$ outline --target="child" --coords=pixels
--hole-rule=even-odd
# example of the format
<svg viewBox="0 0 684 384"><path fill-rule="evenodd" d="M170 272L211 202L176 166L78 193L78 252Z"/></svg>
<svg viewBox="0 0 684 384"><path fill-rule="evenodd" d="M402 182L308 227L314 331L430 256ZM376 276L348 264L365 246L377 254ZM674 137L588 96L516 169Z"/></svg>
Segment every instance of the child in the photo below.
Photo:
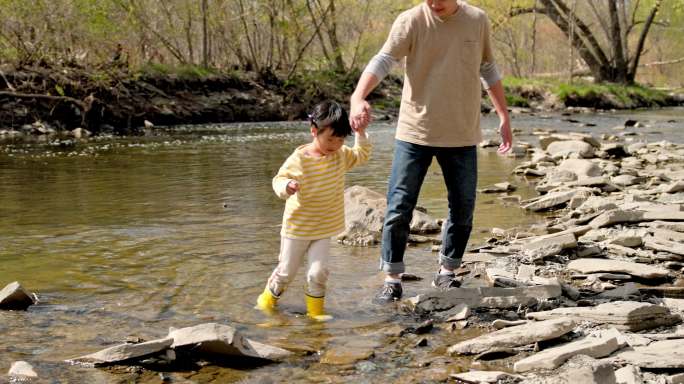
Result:
<svg viewBox="0 0 684 384"><path fill-rule="evenodd" d="M286 201L282 224L279 263L269 279L263 292L257 299L257 308L269 312L275 308L277 301L295 276L303 260L304 253L308 255L309 268L307 274L306 303L308 316L314 319L324 321L332 318L324 313L324 299L328 272L327 268L331 238L345 230L344 189L344 176L346 171L367 161L371 148L365 130L367 123L357 128L354 148L343 145L346 136L352 133L347 113L339 104L333 101L326 101L316 105L309 117L312 142L299 147L292 153L281 167L272 182L275 193Z"/></svg>

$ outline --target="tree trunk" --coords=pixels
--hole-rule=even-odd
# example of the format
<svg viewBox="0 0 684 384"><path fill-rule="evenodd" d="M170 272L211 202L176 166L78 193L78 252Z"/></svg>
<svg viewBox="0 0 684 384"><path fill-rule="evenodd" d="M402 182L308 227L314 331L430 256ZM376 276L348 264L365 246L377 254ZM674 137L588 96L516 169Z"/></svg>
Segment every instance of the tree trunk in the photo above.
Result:
<svg viewBox="0 0 684 384"><path fill-rule="evenodd" d="M207 2L209 0L202 0L201 6L202 18L202 46L203 54L202 52L203 60L203 67L208 69L209 65L209 52L207 18L208 5Z"/></svg>
<svg viewBox="0 0 684 384"><path fill-rule="evenodd" d="M630 66L629 70L627 74L627 83L634 83L637 71L639 64L640 57L643 51L646 37L648 33L663 0L657 0L648 17L645 23L635 50L634 57Z"/></svg>
<svg viewBox="0 0 684 384"><path fill-rule="evenodd" d="M625 58L625 54L623 50L623 36L621 32L620 17L617 7L616 1L608 1L609 6L610 26L610 30L612 49L614 60L614 66L615 72L613 76L616 82L621 83L625 83L627 79L627 67Z"/></svg>
<svg viewBox="0 0 684 384"><path fill-rule="evenodd" d="M344 61L342 55L342 51L337 34L337 27L335 7L335 0L330 0L329 6L330 12L329 10L330 16L329 15L330 22L329 24L325 24L327 27L330 44L333 51L334 68L336 72L341 73L345 72L345 66Z"/></svg>
<svg viewBox="0 0 684 384"><path fill-rule="evenodd" d="M519 8L513 8L510 12L511 17L523 14L536 12L545 14L563 32L589 68L596 82L606 81L627 84L633 83L636 75L639 59L643 51L646 37L654 20L662 1L657 0L647 19L644 24L633 58L630 59L625 47L634 22L626 27L620 25L627 22L621 19L620 15L626 12L618 8L617 0L608 0L610 24L608 29L611 44L608 48L613 54L609 57L599 43L594 33L583 20L579 18L578 14L571 10L563 0L539 0L541 7ZM595 7L591 4L596 15L600 14Z"/></svg>
<svg viewBox="0 0 684 384"><path fill-rule="evenodd" d="M259 73L261 69L259 65L255 50L254 45L252 41L246 19L246 15L243 2L242 0L238 1L240 12L240 20L243 27L249 50L251 59L250 58L251 69Z"/></svg>

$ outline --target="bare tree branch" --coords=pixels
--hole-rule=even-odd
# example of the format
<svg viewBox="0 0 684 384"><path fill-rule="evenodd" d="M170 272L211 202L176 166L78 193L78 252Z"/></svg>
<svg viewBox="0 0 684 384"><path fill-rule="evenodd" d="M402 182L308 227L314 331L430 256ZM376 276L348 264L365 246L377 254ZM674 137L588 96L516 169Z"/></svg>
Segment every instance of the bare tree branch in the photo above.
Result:
<svg viewBox="0 0 684 384"><path fill-rule="evenodd" d="M641 67L645 67L660 66L676 64L684 62L684 57L681 58L672 60L662 61L652 62L638 65Z"/></svg>
<svg viewBox="0 0 684 384"><path fill-rule="evenodd" d="M321 16L319 22L315 25L314 29L315 31L304 45L299 51L287 76L287 79L290 79L294 73L304 53L308 47L313 41L320 29L322 24L325 20L325 17L329 11L330 7L328 7Z"/></svg>
<svg viewBox="0 0 684 384"><path fill-rule="evenodd" d="M5 76L4 72L1 69L0 72L0 77L4 80L6 84L8 89L13 92L16 92L16 90L13 86L7 79Z"/></svg>
<svg viewBox="0 0 684 384"><path fill-rule="evenodd" d="M633 60L629 70L629 74L633 82L638 66L640 57L644 48L646 37L658 11L661 5L662 0L657 0L648 17L643 28L636 47Z"/></svg>

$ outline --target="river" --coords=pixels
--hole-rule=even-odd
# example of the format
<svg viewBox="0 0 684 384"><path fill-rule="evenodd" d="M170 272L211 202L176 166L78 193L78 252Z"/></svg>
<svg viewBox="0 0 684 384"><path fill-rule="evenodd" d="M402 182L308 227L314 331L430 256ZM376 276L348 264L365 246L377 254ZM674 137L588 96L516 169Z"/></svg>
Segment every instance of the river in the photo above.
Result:
<svg viewBox="0 0 684 384"><path fill-rule="evenodd" d="M377 269L380 249L333 245L327 308L336 320L316 325L300 315L304 310L302 270L281 301L284 315L269 319L252 307L276 263L283 204L271 190L271 178L294 147L309 140L308 129L302 122L165 127L141 137L93 138L84 141L0 142L0 288L15 280L38 295L41 302L25 312L0 312L0 372L6 372L13 361L28 360L47 382L94 383L159 382L158 374L83 368L64 364L63 360L96 351L136 336L148 340L166 335L168 328L216 322L234 325L247 336L266 343L323 351L339 346L376 351L369 364L333 365L320 363L316 354L285 363L247 369L212 366L171 374L172 382L369 382L405 377L421 359L433 359L443 354L443 346L415 349L407 343L386 344L386 330L415 323L392 308L373 306L371 299L383 280ZM566 115L513 115L516 139L535 144L534 129L615 134L637 132L627 140L684 142L684 108L652 111ZM347 185L362 185L385 194L392 153L394 125L377 121L369 129L374 147L370 163L347 174ZM500 203L495 195L478 194L472 245L487 239L492 228L527 227L544 218ZM479 186L508 181L516 185L523 199L536 195L533 182L510 173L523 160L500 156L492 149L479 150ZM438 264L428 245L409 248L406 258L408 271L426 279L405 284L406 298L426 288ZM438 166L432 165L418 203L437 219L446 215L445 190ZM482 122L485 137L495 137L496 118L487 115ZM646 127L614 130L627 119L639 119ZM467 335L466 331L445 336L444 345ZM455 370L466 369L469 362L449 361Z"/></svg>

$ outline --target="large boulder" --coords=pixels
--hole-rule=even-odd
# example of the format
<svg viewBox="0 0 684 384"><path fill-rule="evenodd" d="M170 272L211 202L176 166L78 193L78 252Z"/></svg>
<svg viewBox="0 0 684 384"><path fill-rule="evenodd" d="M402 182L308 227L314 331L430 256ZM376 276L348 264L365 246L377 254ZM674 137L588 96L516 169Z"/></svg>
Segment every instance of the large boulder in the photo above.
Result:
<svg viewBox="0 0 684 384"><path fill-rule="evenodd" d="M346 227L345 232L338 236L338 240L345 244L364 246L373 245L380 242L386 209L386 196L367 188L359 186L353 186L345 189L345 213ZM416 234L426 234L439 232L441 227L437 221L422 210L416 209L413 213L413 218L410 224L410 232Z"/></svg>
<svg viewBox="0 0 684 384"><path fill-rule="evenodd" d="M200 353L215 356L241 356L252 357L276 361L292 355L292 352L276 347L254 341L244 337L232 326L214 323L207 323L196 326L170 330L168 337L173 340L172 348L177 349L188 349L196 353Z"/></svg>

